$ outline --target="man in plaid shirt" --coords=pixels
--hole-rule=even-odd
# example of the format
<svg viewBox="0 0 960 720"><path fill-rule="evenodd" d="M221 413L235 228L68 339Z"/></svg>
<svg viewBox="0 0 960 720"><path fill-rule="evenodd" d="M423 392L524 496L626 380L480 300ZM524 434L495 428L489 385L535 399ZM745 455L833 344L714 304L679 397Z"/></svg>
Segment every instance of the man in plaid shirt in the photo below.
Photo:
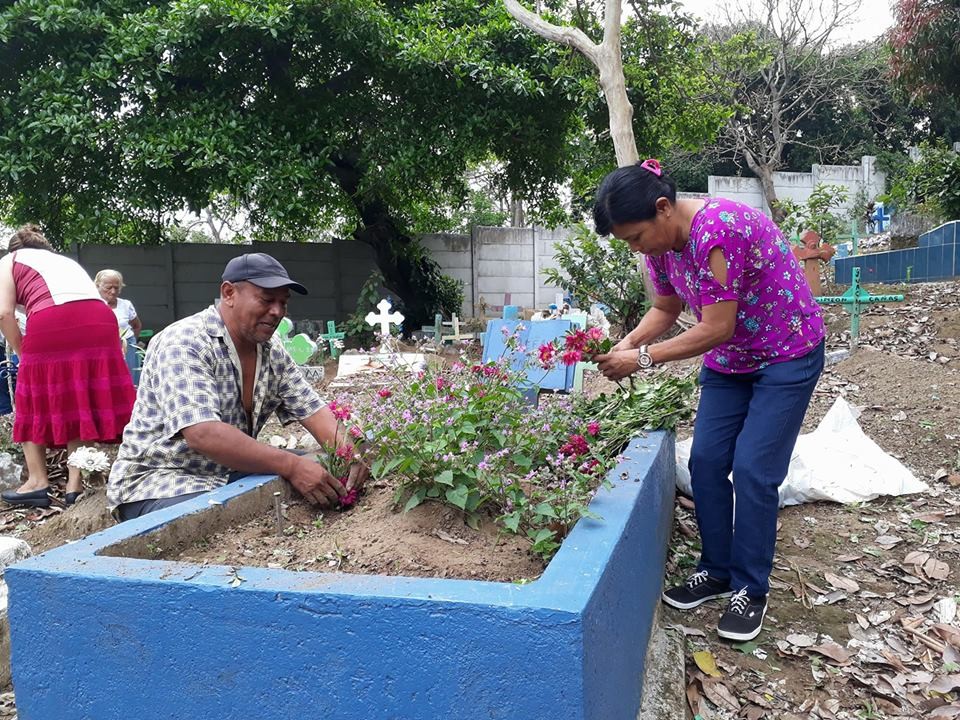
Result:
<svg viewBox="0 0 960 720"><path fill-rule="evenodd" d="M337 420L305 379L274 333L286 311L291 289L303 294L307 292L276 259L262 253L250 253L231 260L224 271L219 304L169 325L151 341L145 360L137 400L108 483L108 500L122 521L176 504L247 474L277 474L288 480L307 500L325 507L365 480L369 470L361 463L353 464L346 487L313 460L260 443L255 438L274 411L283 424L297 419L319 442L332 445L336 440Z"/></svg>

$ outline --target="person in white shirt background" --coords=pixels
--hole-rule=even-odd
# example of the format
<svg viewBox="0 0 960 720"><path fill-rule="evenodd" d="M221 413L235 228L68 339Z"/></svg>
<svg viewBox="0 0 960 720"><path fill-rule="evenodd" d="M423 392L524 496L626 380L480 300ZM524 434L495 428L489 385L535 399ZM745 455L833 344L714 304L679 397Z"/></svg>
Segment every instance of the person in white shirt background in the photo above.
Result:
<svg viewBox="0 0 960 720"><path fill-rule="evenodd" d="M137 339L142 328L142 323L138 317L133 304L128 300L120 297L121 289L125 287L122 274L118 271L111 269L103 269L96 274L94 282L100 295L117 317L120 337L124 344L124 355L135 384L138 384L140 363L137 353Z"/></svg>

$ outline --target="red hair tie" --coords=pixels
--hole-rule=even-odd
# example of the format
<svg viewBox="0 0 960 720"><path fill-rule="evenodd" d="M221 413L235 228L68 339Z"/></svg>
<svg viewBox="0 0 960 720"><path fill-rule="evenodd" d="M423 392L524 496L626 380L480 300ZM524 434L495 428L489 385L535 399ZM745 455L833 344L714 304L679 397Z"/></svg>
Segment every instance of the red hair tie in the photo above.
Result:
<svg viewBox="0 0 960 720"><path fill-rule="evenodd" d="M662 177L662 170L659 162L655 159L651 158L646 160L640 164L641 167L647 170L652 173L658 177Z"/></svg>

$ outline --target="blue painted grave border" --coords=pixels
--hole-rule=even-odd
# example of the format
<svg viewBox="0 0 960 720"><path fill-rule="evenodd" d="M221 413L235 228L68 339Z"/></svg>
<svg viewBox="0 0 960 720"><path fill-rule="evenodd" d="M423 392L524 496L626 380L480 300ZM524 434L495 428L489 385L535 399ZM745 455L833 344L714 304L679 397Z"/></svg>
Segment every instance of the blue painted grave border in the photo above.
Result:
<svg viewBox="0 0 960 720"><path fill-rule="evenodd" d="M899 250L866 254L835 259L835 280L841 284L849 284L853 267L861 267L861 283L901 283L907 281L907 268L910 268L910 282L926 282L950 279L960 274L960 227L960 221L954 221L940 226L920 236L917 247Z"/></svg>
<svg viewBox="0 0 960 720"><path fill-rule="evenodd" d="M261 720L320 717L348 720L388 719L634 720L639 706L646 648L661 585L672 519L675 459L673 434L655 433L634 440L610 476L613 488L599 491L590 508L604 520L580 520L540 579L527 584L303 572L256 568L231 568L108 556L100 553L125 540L147 534L190 514L219 511L210 502L227 505L246 492L270 492L275 477L250 477L180 505L133 520L7 568L13 675L20 720L139 718L257 718Z"/></svg>

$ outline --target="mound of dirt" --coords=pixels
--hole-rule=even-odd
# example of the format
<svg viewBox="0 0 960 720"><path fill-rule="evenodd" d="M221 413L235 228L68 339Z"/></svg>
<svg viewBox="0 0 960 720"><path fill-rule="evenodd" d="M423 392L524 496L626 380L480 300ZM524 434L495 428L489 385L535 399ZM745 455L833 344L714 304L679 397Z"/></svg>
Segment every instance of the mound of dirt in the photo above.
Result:
<svg viewBox="0 0 960 720"><path fill-rule="evenodd" d="M531 580L539 576L544 568L543 562L529 553L529 544L524 538L501 534L492 518L484 519L477 531L467 525L460 511L429 501L405 513L398 511L393 502L393 489L383 484L372 484L355 507L344 512L332 510L322 511L302 503L284 505L283 534L279 536L275 515L271 512L245 524L202 539L173 559L189 562L283 568L297 570L503 581Z"/></svg>

